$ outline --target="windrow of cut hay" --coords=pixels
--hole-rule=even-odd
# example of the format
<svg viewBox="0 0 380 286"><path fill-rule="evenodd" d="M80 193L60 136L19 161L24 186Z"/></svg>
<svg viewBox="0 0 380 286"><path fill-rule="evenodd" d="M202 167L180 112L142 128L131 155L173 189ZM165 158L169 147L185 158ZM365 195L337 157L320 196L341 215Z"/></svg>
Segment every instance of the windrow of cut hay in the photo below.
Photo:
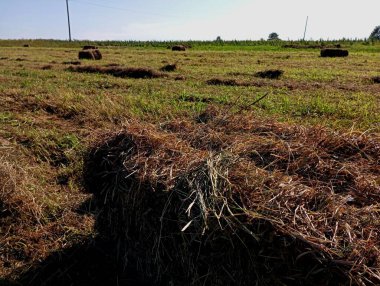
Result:
<svg viewBox="0 0 380 286"><path fill-rule="evenodd" d="M168 75L153 70L149 68L132 68L112 67L90 66L70 66L68 69L69 71L83 73L91 73L108 74L116 77L129 78L156 78L165 77Z"/></svg>
<svg viewBox="0 0 380 286"><path fill-rule="evenodd" d="M139 269L157 281L158 285L270 285L378 285L380 281L380 186L380 141L379 137L356 133L345 134L324 128L295 126L257 119L251 115L241 116L227 116L214 110L206 112L209 120L175 120L158 126L134 122L128 123L123 131L104 135L93 147L86 158L84 176L87 187L94 195L96 203L100 210L97 222L100 233L115 240L122 261L126 262L132 257L137 260Z"/></svg>

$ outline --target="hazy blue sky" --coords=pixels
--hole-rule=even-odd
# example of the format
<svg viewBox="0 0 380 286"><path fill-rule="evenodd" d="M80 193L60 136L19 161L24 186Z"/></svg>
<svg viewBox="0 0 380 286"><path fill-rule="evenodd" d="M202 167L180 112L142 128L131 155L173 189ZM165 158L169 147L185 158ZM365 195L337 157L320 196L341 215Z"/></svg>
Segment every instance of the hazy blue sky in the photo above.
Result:
<svg viewBox="0 0 380 286"><path fill-rule="evenodd" d="M345 1L341 0L226 0L140 0L136 1L108 0L69 0L73 39L113 40L212 40L219 36L223 39L254 39L267 38L269 33L277 32L282 39L297 39L302 38L306 16L309 16L309 26L306 39L364 38L368 37L375 26L380 25L380 0ZM0 0L0 38L4 39L19 38L46 38L67 39L68 35L65 0Z"/></svg>

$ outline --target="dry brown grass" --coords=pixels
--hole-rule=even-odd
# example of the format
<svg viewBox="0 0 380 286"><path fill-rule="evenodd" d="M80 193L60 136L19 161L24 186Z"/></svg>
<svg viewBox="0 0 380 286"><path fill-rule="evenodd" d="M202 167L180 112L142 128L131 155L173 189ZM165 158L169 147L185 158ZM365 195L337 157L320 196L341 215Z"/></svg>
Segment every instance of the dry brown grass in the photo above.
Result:
<svg viewBox="0 0 380 286"><path fill-rule="evenodd" d="M24 150L14 143L1 139L0 144L0 265L0 277L12 280L19 275L20 269L26 270L47 257L51 252L65 247L79 240L80 235L76 234L74 229L85 228L89 232L94 224L90 217L80 217L73 211L75 204L86 196L79 194L71 194L71 198L59 192L50 180L54 178L55 171L53 166L40 166L44 163L37 164L36 160L26 155ZM51 192L42 192L41 188L47 189ZM70 240L74 237L74 241Z"/></svg>
<svg viewBox="0 0 380 286"><path fill-rule="evenodd" d="M22 176L26 174L22 169L17 167L11 163L3 156L0 165L0 217L5 225L7 221L17 219L25 222L29 222L32 220L38 220L41 216L41 209L36 202L33 195L34 194L22 188Z"/></svg>
<svg viewBox="0 0 380 286"><path fill-rule="evenodd" d="M104 234L110 235L120 243L120 257L132 256L137 259L142 270L162 283L187 283L193 285L276 285L280 284L303 285L375 285L380 283L379 182L380 138L362 133L341 133L319 127L304 127L259 120L252 116L228 116L212 108L207 121L173 121L157 126L130 122L122 132L107 134L95 145L86 160L85 179L89 190L94 193L98 206L102 211L97 223Z"/></svg>

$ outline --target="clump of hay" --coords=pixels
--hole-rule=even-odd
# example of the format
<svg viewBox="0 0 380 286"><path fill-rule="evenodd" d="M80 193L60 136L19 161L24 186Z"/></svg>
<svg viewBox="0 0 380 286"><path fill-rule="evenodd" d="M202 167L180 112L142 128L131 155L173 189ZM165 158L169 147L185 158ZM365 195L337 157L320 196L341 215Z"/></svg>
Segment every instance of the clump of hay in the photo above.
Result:
<svg viewBox="0 0 380 286"><path fill-rule="evenodd" d="M0 218L5 216L10 215L14 208L13 207L13 201L12 197L15 192L16 186L16 176L15 171L10 164L5 163L1 163L0 166Z"/></svg>
<svg viewBox="0 0 380 286"><path fill-rule="evenodd" d="M177 65L175 64L167 64L160 68L161 71L168 72L172 72L176 70L177 69Z"/></svg>
<svg viewBox="0 0 380 286"><path fill-rule="evenodd" d="M183 45L174 45L176 46L172 46L171 49L173 51L186 51L186 47Z"/></svg>
<svg viewBox="0 0 380 286"><path fill-rule="evenodd" d="M96 60L100 60L102 59L102 55L100 51L97 49L90 49L88 50L83 50L79 52L78 57L80 59Z"/></svg>
<svg viewBox="0 0 380 286"><path fill-rule="evenodd" d="M274 70L267 70L258 72L254 75L257 77L264 78L274 79L278 79L283 75L284 71L276 69Z"/></svg>
<svg viewBox="0 0 380 286"><path fill-rule="evenodd" d="M248 84L241 82L240 82L234 79L225 79L217 78L213 78L205 82L209 85L215 85L232 86L244 86Z"/></svg>
<svg viewBox="0 0 380 286"><path fill-rule="evenodd" d="M68 65L81 65L81 62L79 61L64 61L63 64Z"/></svg>
<svg viewBox="0 0 380 286"><path fill-rule="evenodd" d="M179 81L187 80L186 79L186 77L182 75L177 75L174 79L174 80Z"/></svg>
<svg viewBox="0 0 380 286"><path fill-rule="evenodd" d="M50 70L54 67L53 66L49 64L50 65L45 65L40 68L43 70Z"/></svg>
<svg viewBox="0 0 380 286"><path fill-rule="evenodd" d="M348 50L338 49L322 49L320 55L322 57L347 57L349 54Z"/></svg>
<svg viewBox="0 0 380 286"><path fill-rule="evenodd" d="M25 190L19 185L21 180L20 178L23 171L19 169L3 157L0 163L0 224L6 224L14 222L18 219L22 221L34 220L41 212L40 206L36 203L34 198L31 193Z"/></svg>
<svg viewBox="0 0 380 286"><path fill-rule="evenodd" d="M353 133L345 134L322 128L294 126L257 119L252 116L229 116L211 109L212 115L202 124L190 121L177 120L157 126L132 122L123 130L114 134L107 134L94 145L85 160L85 180L88 190L95 194L95 204L101 209L97 222L100 232L116 241L121 259L138 258L140 269L163 285L290 285L345 285L351 283L362 285L376 285L380 283L380 238L379 183L380 141L379 137Z"/></svg>
<svg viewBox="0 0 380 286"><path fill-rule="evenodd" d="M89 66L77 66L75 67L73 66L68 68L69 71L83 73L93 73L108 74L116 77L129 78L136 78L134 79L143 78L155 78L166 77L167 75L158 72L148 68L133 68L111 67Z"/></svg>
<svg viewBox="0 0 380 286"><path fill-rule="evenodd" d="M372 77L372 82L375 83L380 84L380 76L374 76L376 77Z"/></svg>

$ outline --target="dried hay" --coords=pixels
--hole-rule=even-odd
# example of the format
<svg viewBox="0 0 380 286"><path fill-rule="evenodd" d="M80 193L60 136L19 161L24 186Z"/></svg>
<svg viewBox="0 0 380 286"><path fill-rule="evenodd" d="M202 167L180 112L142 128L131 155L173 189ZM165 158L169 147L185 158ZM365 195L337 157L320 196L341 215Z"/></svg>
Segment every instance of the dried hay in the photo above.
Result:
<svg viewBox="0 0 380 286"><path fill-rule="evenodd" d="M48 64L49 65L45 65L40 68L43 70L50 70L54 67L52 65Z"/></svg>
<svg viewBox="0 0 380 286"><path fill-rule="evenodd" d="M15 172L13 168L8 164L4 162L3 161L0 165L0 218L9 215L12 209L13 204L10 199L14 193L16 188Z"/></svg>
<svg viewBox="0 0 380 286"><path fill-rule="evenodd" d="M234 79L225 79L217 78L213 78L205 82L209 85L215 85L232 86L245 86L249 85L249 83L241 82Z"/></svg>
<svg viewBox="0 0 380 286"><path fill-rule="evenodd" d="M171 47L172 51L186 51L186 47L183 45L176 45Z"/></svg>
<svg viewBox="0 0 380 286"><path fill-rule="evenodd" d="M323 57L347 57L349 54L348 50L336 49L322 49L320 54L322 58Z"/></svg>
<svg viewBox="0 0 380 286"><path fill-rule="evenodd" d="M95 49L90 49L88 50L83 50L78 53L78 58L81 59L96 60L100 60L102 59L102 55L99 50Z"/></svg>
<svg viewBox="0 0 380 286"><path fill-rule="evenodd" d="M257 77L264 78L274 79L278 79L283 75L284 71L275 69L277 70L267 70L258 72L254 75Z"/></svg>
<svg viewBox="0 0 380 286"><path fill-rule="evenodd" d="M153 277L162 285L331 285L379 285L380 281L380 186L380 138L362 133L344 134L323 128L295 126L256 119L252 116L227 116L212 108L206 122L174 121L157 126L130 122L123 131L113 134L106 134L89 153L85 161L85 180L88 190L92 192L101 211L97 222L102 234L111 236L117 243L121 259L126 262L130 256L138 259L139 268L148 276Z"/></svg>
<svg viewBox="0 0 380 286"><path fill-rule="evenodd" d="M81 65L81 62L79 61L64 61L63 64L68 65Z"/></svg>
<svg viewBox="0 0 380 286"><path fill-rule="evenodd" d="M186 77L182 75L178 75L173 79L177 81L182 81L186 80Z"/></svg>
<svg viewBox="0 0 380 286"><path fill-rule="evenodd" d="M168 64L160 68L161 71L168 72L172 72L176 70L177 69L177 65L175 64Z"/></svg>
<svg viewBox="0 0 380 286"><path fill-rule="evenodd" d="M72 66L68 68L69 71L83 73L93 73L108 74L116 77L129 78L136 78L134 79L143 78L155 78L166 77L167 75L158 72L148 68L132 68L112 67L90 66L78 66L76 67Z"/></svg>
<svg viewBox="0 0 380 286"><path fill-rule="evenodd" d="M21 180L20 176L23 172L12 164L8 162L6 158L1 157L2 161L0 163L0 225L6 225L10 222L14 223L16 218L22 221L33 220L40 214L41 210L30 192L24 190L18 185Z"/></svg>
<svg viewBox="0 0 380 286"><path fill-rule="evenodd" d="M379 84L380 82L380 76L374 76L376 77L372 77L372 82L375 83Z"/></svg>

